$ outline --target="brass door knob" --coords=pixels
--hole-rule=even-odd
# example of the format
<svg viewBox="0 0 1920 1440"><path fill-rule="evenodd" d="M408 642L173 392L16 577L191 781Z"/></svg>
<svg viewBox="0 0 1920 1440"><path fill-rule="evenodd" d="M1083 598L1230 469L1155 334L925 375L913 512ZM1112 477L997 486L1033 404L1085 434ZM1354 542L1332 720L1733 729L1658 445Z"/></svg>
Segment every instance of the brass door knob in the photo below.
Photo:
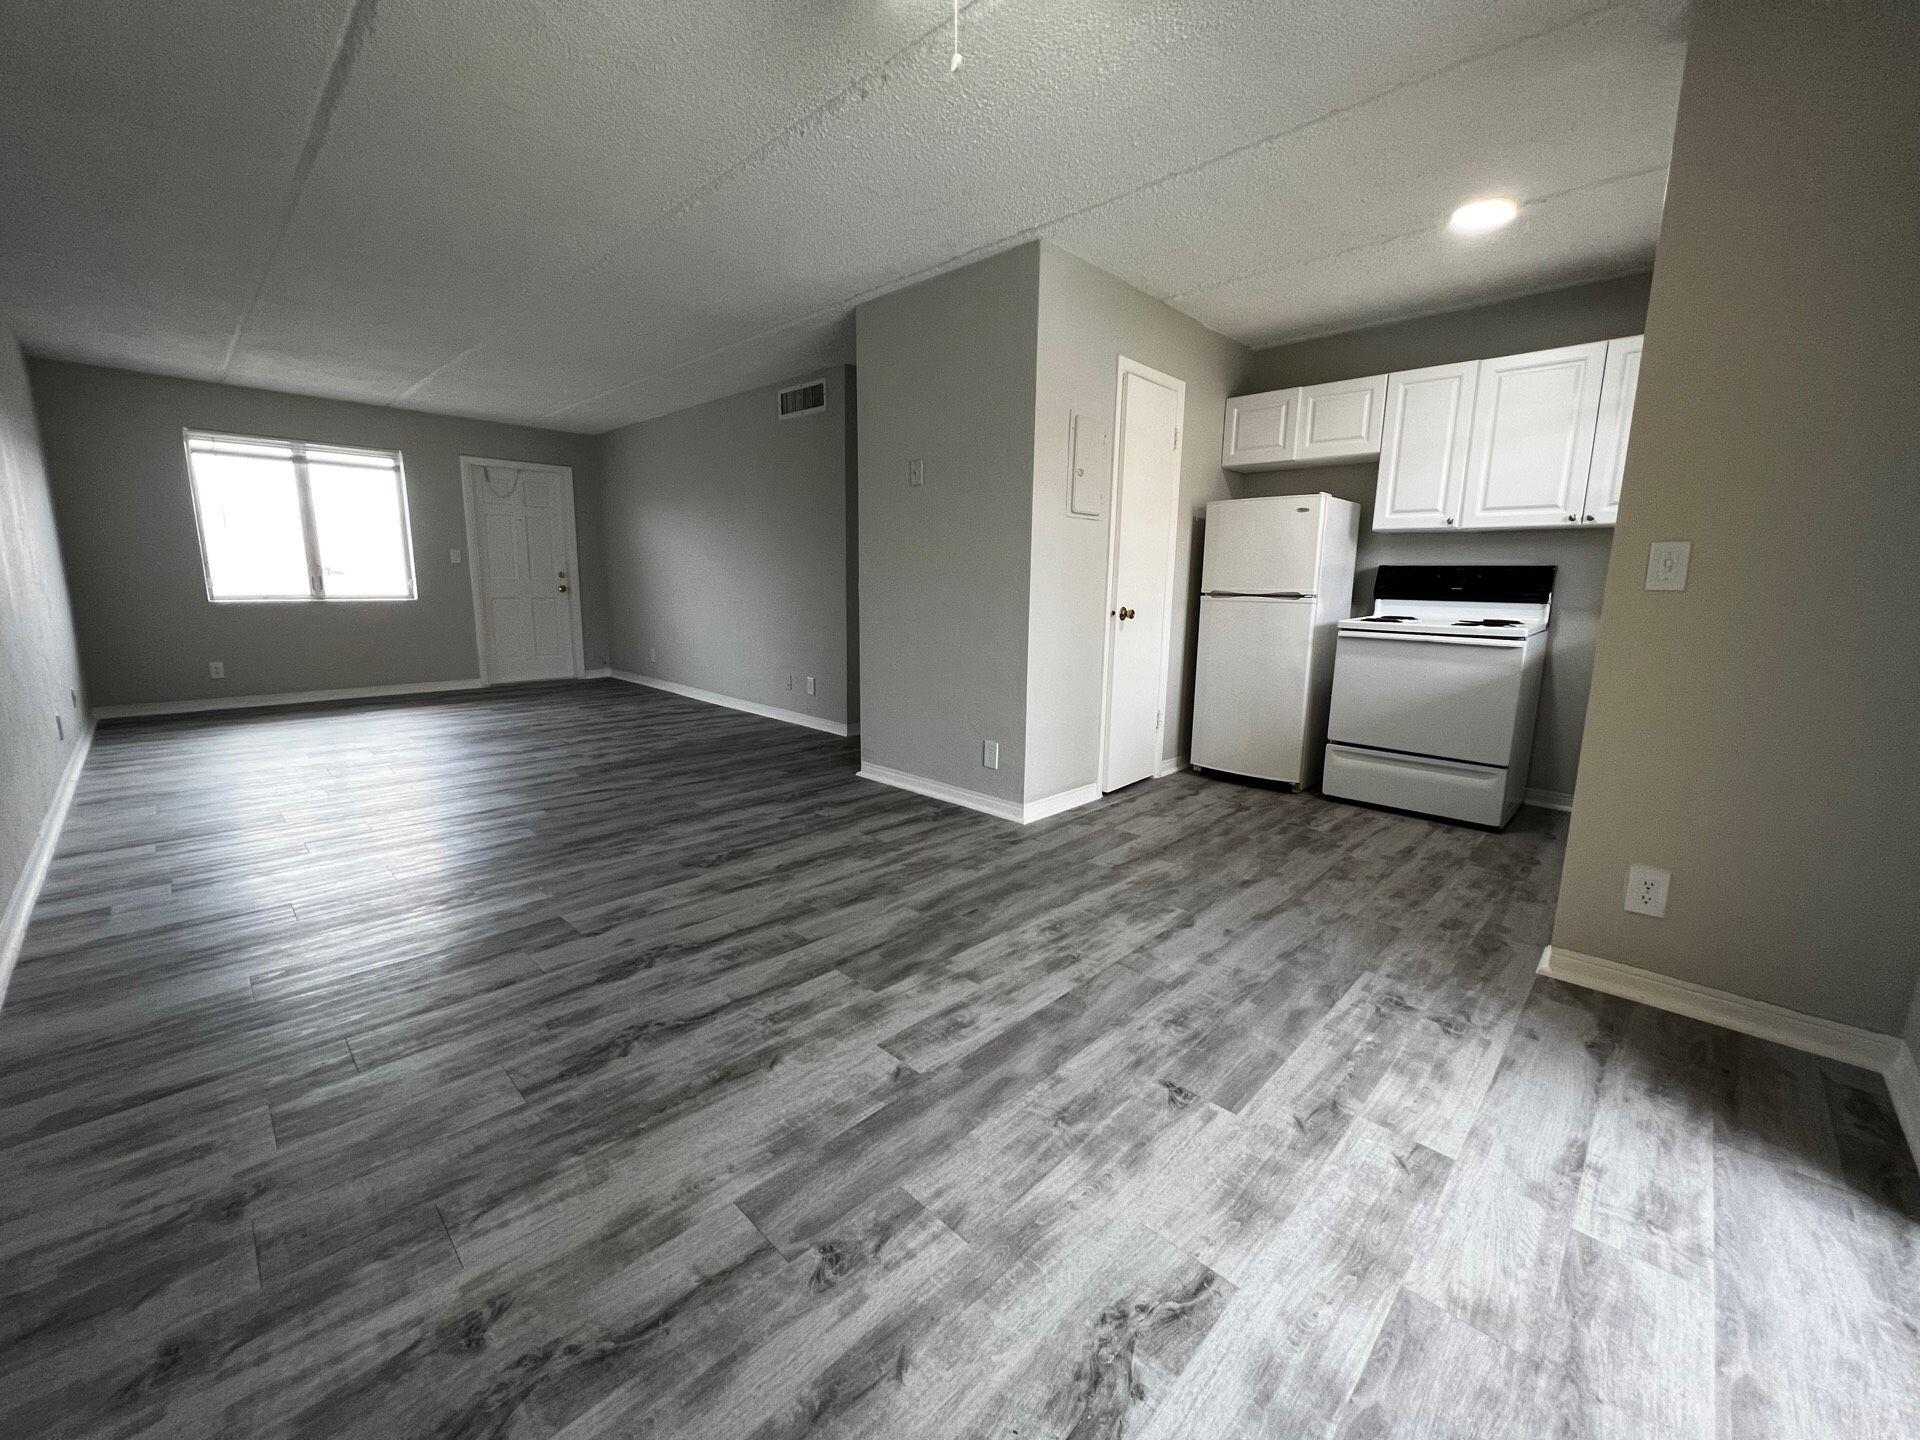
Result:
<svg viewBox="0 0 1920 1440"><path fill-rule="evenodd" d="M1119 612L1119 618L1124 621L1129 619L1136 618L1136 612L1130 608L1122 607Z"/></svg>

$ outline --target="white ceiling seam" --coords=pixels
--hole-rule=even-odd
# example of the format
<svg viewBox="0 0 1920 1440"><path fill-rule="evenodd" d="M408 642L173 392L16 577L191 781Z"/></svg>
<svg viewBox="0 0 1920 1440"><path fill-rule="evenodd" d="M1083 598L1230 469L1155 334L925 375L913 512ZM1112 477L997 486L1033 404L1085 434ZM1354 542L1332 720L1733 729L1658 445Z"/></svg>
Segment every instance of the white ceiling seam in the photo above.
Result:
<svg viewBox="0 0 1920 1440"><path fill-rule="evenodd" d="M8 0L11 47L0 54L0 188L11 208L0 242L0 292L30 353L591 434L849 357L850 311L862 301L1043 237L1245 345L1379 322L1642 266L1653 251L1684 43L1673 36L1676 0L1381 0L1360 8L1345 0L975 0L963 17L966 65L950 75L952 0L712 0L691 8L676 0L387 0L372 24L356 0L173 0L164 22L126 19L115 0ZM1510 193L1529 205L1507 230L1466 243L1443 227L1462 199Z"/></svg>
<svg viewBox="0 0 1920 1440"><path fill-rule="evenodd" d="M904 62L925 52L930 41L948 32L946 22L930 28L916 40L788 126L774 134L658 214L644 228L622 239L586 268L578 278L587 281L660 226L689 211L758 162L805 135L824 128L846 107L862 103L893 80L903 67ZM430 371L386 403L397 406L495 336L489 335ZM958 9L958 15L969 16L977 9L995 7L1006 0L969 0ZM539 308L537 301L526 308Z"/></svg>
<svg viewBox="0 0 1920 1440"><path fill-rule="evenodd" d="M297 211L308 178L319 155L353 65L372 30L378 0L354 0L313 111L302 148L287 185L285 198L257 279L236 320L220 369L219 378L225 380L247 323L259 303Z"/></svg>
<svg viewBox="0 0 1920 1440"><path fill-rule="evenodd" d="M1031 226L808 311L687 361L565 404L541 415L542 422L556 419L685 368L838 313L847 313L862 303L1041 238L1051 238L1059 227L1143 194L1173 186L1354 113L1389 102L1399 96L1560 33L1594 25L1608 15L1637 10L1639 6L1610 0L1570 18L1518 37L1495 49L1466 57L1173 172L1162 175L1090 205L1059 213ZM1182 300L1255 277L1291 268L1291 261L1264 270L1231 275L1209 285L1170 294L1145 284L1137 288L1178 308ZM1408 231L1349 248L1347 254L1395 243L1421 232ZM1592 186L1584 185L1530 197L1526 203L1537 205ZM1628 177L1612 175L1594 185Z"/></svg>
<svg viewBox="0 0 1920 1440"><path fill-rule="evenodd" d="M1320 263L1387 247L1421 236L1435 227L1425 226L1315 257L1311 262L1289 262L1230 276L1163 297L1168 303L1178 307L1183 303L1247 281L1272 277L1302 267L1304 263ZM1667 167L1663 165L1639 169L1523 199L1521 209L1536 209L1562 199L1655 174L1664 174ZM1304 335L1289 338L1311 338Z"/></svg>

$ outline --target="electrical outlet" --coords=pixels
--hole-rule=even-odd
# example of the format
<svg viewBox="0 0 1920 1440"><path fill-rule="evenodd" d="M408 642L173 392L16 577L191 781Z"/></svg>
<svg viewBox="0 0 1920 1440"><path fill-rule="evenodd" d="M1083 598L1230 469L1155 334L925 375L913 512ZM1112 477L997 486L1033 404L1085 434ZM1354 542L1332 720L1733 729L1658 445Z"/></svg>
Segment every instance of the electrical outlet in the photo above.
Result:
<svg viewBox="0 0 1920 1440"><path fill-rule="evenodd" d="M815 677L809 676L806 679L806 692L810 697L816 693L816 686Z"/></svg>
<svg viewBox="0 0 1920 1440"><path fill-rule="evenodd" d="M983 767L998 770L1000 761L999 746L997 742L991 740L983 742Z"/></svg>
<svg viewBox="0 0 1920 1440"><path fill-rule="evenodd" d="M1624 906L1628 912L1659 918L1665 915L1671 874L1666 869L1634 863L1628 867Z"/></svg>
<svg viewBox="0 0 1920 1440"><path fill-rule="evenodd" d="M209 673L211 679L225 679L225 672L224 661L209 661Z"/></svg>
<svg viewBox="0 0 1920 1440"><path fill-rule="evenodd" d="M920 459L913 459L909 461L908 472L908 482L910 486L924 486L924 461Z"/></svg>
<svg viewBox="0 0 1920 1440"><path fill-rule="evenodd" d="M450 555L450 563L458 567L462 562L462 552L458 549L451 549L449 553Z"/></svg>

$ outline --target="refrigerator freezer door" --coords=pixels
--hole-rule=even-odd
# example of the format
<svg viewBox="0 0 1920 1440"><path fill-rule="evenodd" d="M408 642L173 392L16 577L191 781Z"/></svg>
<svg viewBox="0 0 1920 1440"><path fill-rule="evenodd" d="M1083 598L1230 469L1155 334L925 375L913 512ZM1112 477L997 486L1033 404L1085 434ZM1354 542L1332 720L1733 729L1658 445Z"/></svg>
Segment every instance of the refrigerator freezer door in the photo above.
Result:
<svg viewBox="0 0 1920 1440"><path fill-rule="evenodd" d="M1197 767L1297 784L1310 783L1322 757L1308 753L1309 692L1315 611L1314 601L1219 597L1202 597L1190 761Z"/></svg>
<svg viewBox="0 0 1920 1440"><path fill-rule="evenodd" d="M1202 587L1208 593L1277 594L1313 594L1320 588L1322 509L1325 500L1320 494L1216 501L1207 505Z"/></svg>

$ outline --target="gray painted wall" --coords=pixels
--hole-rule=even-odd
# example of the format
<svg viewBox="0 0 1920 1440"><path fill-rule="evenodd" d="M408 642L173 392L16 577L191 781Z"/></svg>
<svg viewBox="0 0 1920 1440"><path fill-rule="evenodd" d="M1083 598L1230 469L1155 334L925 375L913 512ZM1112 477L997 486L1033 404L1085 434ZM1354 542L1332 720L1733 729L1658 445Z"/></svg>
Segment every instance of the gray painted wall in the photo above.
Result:
<svg viewBox="0 0 1920 1440"><path fill-rule="evenodd" d="M1557 945L1890 1035L1907 1025L1920 958L1920 771L1913 754L1920 657L1910 626L1920 567L1913 516L1920 436L1913 422L1914 375L1920 372L1920 295L1913 240L1920 230L1920 11L1910 6L1828 6L1773 0L1702 0L1694 14L1624 493L1554 938ZM1668 914L1657 921L1622 911L1623 871L1636 860L1672 871ZM1649 542L1691 540L1689 588L1678 593L1643 589Z"/></svg>
<svg viewBox="0 0 1920 1440"><path fill-rule="evenodd" d="M1375 533L1371 528L1378 463L1366 463L1232 476L1235 496L1327 492L1363 504L1355 609L1371 608L1373 578L1380 564L1552 564L1558 567L1552 631L1530 779L1533 788L1571 794L1578 773L1612 530L1527 531L1444 534ZM1643 332L1651 275L1642 274L1521 297L1513 300L1289 344L1254 354L1247 381L1233 393L1250 393L1463 360L1481 359Z"/></svg>
<svg viewBox="0 0 1920 1440"><path fill-rule="evenodd" d="M843 366L793 377L791 384L825 376L827 411L780 420L775 385L616 430L604 437L604 514L613 666L719 693L838 721L856 719L849 661L849 517L853 476L849 466L851 372ZM806 695L806 676L816 678L816 694Z"/></svg>
<svg viewBox="0 0 1920 1440"><path fill-rule="evenodd" d="M570 465L575 478L585 656L589 669L607 662L606 583L600 548L599 441L590 437L59 362L34 361L31 373L56 508L62 523L73 608L90 696L100 706L468 679L479 673L469 571L449 558L467 545L458 458L462 454ZM396 450L404 454L419 598L405 603L212 604L206 596L181 437L183 426ZM226 662L225 680L208 678L212 658Z"/></svg>
<svg viewBox="0 0 1920 1440"><path fill-rule="evenodd" d="M861 305L855 317L858 375L859 645L863 760L1017 803L1025 797L1024 741L1040 246L1030 244ZM1001 744L999 770L982 766L982 741ZM924 460L925 485L908 485L909 460Z"/></svg>
<svg viewBox="0 0 1920 1440"><path fill-rule="evenodd" d="M26 371L12 333L0 328L0 915L12 899L85 723L85 697L65 575ZM5 986L5 969L0 965L0 990Z"/></svg>
<svg viewBox="0 0 1920 1440"><path fill-rule="evenodd" d="M1220 466L1225 397L1238 391L1250 357L1246 349L1049 242L1040 245L1038 337L1032 501L1032 564L1028 651L1026 799L1035 800L1098 782L1112 505L1100 521L1073 517L1068 510L1071 416L1077 412L1100 419L1111 438L1116 406L1118 362L1121 355L1187 382L1175 553L1174 598L1162 759L1187 753L1198 604L1199 517L1209 500L1228 497L1228 476Z"/></svg>

